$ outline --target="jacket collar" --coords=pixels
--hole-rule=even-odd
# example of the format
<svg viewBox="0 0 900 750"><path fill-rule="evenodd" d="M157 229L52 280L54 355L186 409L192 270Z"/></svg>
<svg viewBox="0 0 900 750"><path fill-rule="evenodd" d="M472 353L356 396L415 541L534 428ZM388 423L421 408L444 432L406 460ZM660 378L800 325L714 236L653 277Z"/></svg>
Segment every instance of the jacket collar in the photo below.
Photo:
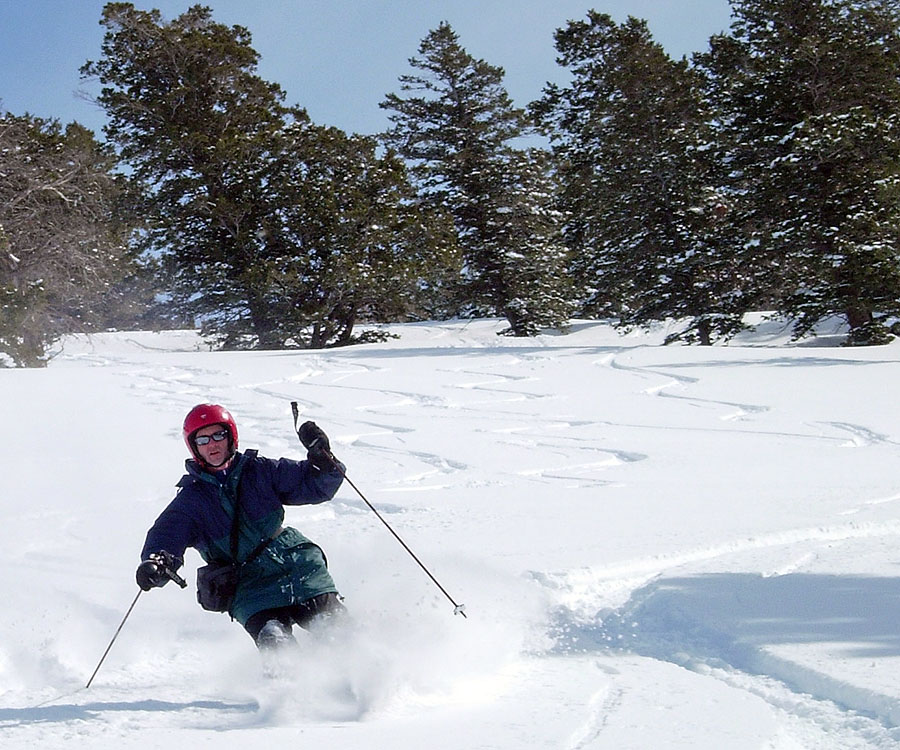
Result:
<svg viewBox="0 0 900 750"><path fill-rule="evenodd" d="M246 455L236 451L227 468L219 471L211 471L203 467L199 462L192 458L186 459L185 466L187 473L176 486L185 486L193 480L198 480L218 486L234 485L239 478L244 466Z"/></svg>

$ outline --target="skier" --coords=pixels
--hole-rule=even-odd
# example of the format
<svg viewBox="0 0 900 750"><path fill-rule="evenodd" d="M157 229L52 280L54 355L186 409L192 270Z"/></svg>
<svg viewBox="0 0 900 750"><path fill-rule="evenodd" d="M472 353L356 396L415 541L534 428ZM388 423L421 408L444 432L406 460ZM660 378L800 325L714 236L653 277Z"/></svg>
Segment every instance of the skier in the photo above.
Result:
<svg viewBox="0 0 900 750"><path fill-rule="evenodd" d="M308 629L312 622L329 619L345 611L321 549L293 527L283 527L284 505L316 504L331 500L342 482L344 465L334 461L327 436L314 422L305 422L297 431L308 452L305 462L284 458L276 460L258 456L255 450L238 452L238 429L229 411L216 404L200 404L191 409L183 423L183 436L192 458L186 459L186 473L178 483L179 491L148 531L135 577L142 591L165 585L182 563L186 547L194 547L208 564L198 571L198 598L206 610L226 611L246 629L261 650L293 641L292 624Z"/></svg>

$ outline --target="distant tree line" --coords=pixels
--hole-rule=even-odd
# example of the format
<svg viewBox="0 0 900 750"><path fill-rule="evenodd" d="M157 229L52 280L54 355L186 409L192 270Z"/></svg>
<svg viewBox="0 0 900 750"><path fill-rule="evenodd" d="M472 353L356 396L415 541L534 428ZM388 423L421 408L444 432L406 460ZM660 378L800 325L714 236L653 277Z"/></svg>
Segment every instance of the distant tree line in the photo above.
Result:
<svg viewBox="0 0 900 750"><path fill-rule="evenodd" d="M384 134L360 135L314 124L303 108L286 104L283 90L257 76L258 57L246 28L215 23L210 9L197 5L171 21L123 2L107 3L100 20L106 31L99 58L83 65L82 75L100 81L99 101L108 116L103 143L75 122L67 127L28 116L0 115L0 352L9 364L40 365L50 343L62 333L104 328L195 325L224 348L319 348L372 339L358 324L458 317L502 316L509 335L530 336L576 317L609 318L626 328L674 318L683 322L671 338L708 344L734 336L750 310L769 309L791 317L800 337L828 316L843 316L849 327L848 344L883 344L900 309L900 15L895 0L732 0L733 26L690 59L672 60L636 17L621 23L595 11L555 32L555 46L570 83L545 86L542 97L523 109L515 107L503 85L504 70L469 55L447 22L427 34L395 91L380 101L392 125Z"/></svg>

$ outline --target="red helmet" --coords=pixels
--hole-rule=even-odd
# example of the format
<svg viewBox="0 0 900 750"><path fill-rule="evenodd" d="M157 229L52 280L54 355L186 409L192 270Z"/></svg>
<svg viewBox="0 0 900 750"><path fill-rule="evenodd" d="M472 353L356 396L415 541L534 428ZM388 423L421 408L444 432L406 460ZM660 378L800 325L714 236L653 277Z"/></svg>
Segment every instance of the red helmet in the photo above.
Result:
<svg viewBox="0 0 900 750"><path fill-rule="evenodd" d="M191 409L185 418L183 425L183 436L186 444L192 456L202 463L193 441L193 437L198 430L211 425L220 424L224 425L229 431L229 449L232 454L238 449L238 432L236 424L231 414L223 406L212 404L199 404Z"/></svg>

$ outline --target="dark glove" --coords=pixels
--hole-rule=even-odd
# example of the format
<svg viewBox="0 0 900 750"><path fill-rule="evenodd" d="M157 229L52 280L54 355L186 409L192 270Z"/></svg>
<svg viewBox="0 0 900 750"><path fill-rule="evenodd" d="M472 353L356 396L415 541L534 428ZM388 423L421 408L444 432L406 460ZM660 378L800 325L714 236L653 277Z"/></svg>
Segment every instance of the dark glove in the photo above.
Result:
<svg viewBox="0 0 900 750"><path fill-rule="evenodd" d="M174 573L181 563L180 559L165 551L161 551L150 555L149 559L139 565L136 572L136 580L138 585L144 592L156 587L162 587L172 579L170 572Z"/></svg>
<svg viewBox="0 0 900 750"><path fill-rule="evenodd" d="M312 421L306 421L298 428L298 435L302 444L307 448L308 452L307 458L314 467L321 471L328 471L333 469L335 465L330 450L330 444L326 433Z"/></svg>

